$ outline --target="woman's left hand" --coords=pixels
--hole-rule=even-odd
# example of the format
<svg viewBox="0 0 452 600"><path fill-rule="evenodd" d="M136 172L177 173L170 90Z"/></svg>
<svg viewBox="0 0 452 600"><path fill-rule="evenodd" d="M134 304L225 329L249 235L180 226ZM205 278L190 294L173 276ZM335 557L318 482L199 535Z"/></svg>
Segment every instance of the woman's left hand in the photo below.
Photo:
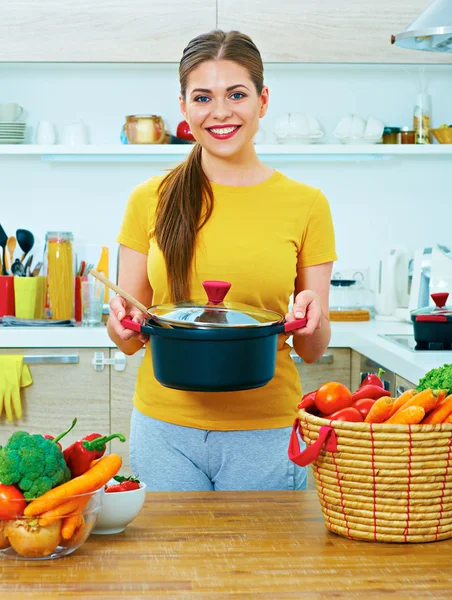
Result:
<svg viewBox="0 0 452 600"><path fill-rule="evenodd" d="M307 318L307 322L305 327L296 330L291 333L295 336L311 336L315 331L321 327L321 322L322 312L320 296L311 290L304 290L296 296L292 309L286 316L286 321L291 322L297 319Z"/></svg>

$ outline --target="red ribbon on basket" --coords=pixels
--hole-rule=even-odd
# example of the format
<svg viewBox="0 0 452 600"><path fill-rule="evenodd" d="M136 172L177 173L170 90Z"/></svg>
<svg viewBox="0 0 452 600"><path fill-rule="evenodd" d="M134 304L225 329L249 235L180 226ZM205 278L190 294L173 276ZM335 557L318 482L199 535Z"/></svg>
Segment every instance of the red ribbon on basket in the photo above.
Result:
<svg viewBox="0 0 452 600"><path fill-rule="evenodd" d="M300 452L300 445L297 433L300 429L300 419L297 417L294 422L289 443L288 452L289 459L296 464L303 467L308 465L315 461L318 457L323 446L328 452L337 452L337 435L333 428L329 426L322 426L319 431L319 437L315 442L306 447L306 449Z"/></svg>

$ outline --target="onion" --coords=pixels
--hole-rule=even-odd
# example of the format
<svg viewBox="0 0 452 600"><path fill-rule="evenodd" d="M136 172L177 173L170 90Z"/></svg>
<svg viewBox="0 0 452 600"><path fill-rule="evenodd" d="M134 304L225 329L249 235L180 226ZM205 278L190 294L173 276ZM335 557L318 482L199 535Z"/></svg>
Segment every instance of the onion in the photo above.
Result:
<svg viewBox="0 0 452 600"><path fill-rule="evenodd" d="M24 518L8 522L5 528L5 533L8 538L10 544L19 555L30 558L36 558L45 557L51 554L59 545L61 538L60 530L61 526L60 520L56 520L50 525L43 527L39 525L39 521L36 516L28 520Z"/></svg>
<svg viewBox="0 0 452 600"><path fill-rule="evenodd" d="M11 545L10 544L5 534L5 530L7 522L8 521L0 521L0 550L7 548Z"/></svg>

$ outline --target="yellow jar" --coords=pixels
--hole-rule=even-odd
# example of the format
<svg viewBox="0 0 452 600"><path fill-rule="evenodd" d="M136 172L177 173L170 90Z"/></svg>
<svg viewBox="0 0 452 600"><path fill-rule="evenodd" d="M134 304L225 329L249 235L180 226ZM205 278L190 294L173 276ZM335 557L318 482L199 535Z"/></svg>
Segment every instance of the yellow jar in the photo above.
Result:
<svg viewBox="0 0 452 600"><path fill-rule="evenodd" d="M46 318L53 320L69 320L74 319L74 299L75 277L75 255L73 249L73 234L69 232L47 232L45 240L45 249L44 253L45 269L47 279L46 302Z"/></svg>

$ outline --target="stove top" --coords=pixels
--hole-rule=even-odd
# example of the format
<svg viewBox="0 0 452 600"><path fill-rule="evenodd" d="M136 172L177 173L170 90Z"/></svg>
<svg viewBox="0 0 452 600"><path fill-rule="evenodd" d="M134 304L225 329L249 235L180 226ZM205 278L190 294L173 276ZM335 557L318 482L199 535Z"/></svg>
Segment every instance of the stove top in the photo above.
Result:
<svg viewBox="0 0 452 600"><path fill-rule="evenodd" d="M417 344L413 335L395 334L384 334L379 336L405 349L413 352L426 351L432 352L433 351L452 351L451 343L425 343Z"/></svg>

